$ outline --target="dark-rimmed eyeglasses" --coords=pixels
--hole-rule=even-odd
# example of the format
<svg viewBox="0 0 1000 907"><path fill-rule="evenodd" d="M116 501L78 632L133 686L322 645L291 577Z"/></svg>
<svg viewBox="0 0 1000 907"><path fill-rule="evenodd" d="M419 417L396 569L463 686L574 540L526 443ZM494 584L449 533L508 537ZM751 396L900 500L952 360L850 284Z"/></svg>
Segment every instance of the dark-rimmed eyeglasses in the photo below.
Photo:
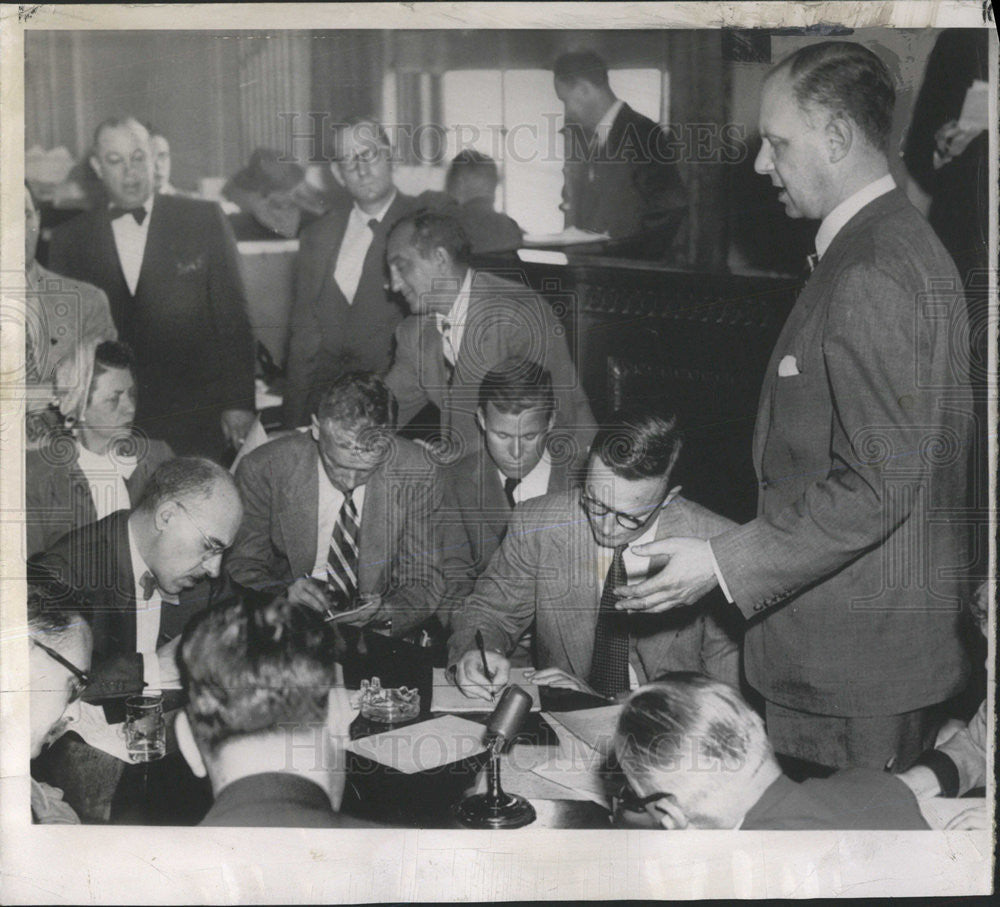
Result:
<svg viewBox="0 0 1000 907"><path fill-rule="evenodd" d="M581 491L580 498L580 504L587 516L598 520L609 514L613 514L619 526L627 530L636 530L647 524L655 513L660 509L662 502L650 506L647 513L640 517L610 508L601 502Z"/></svg>
<svg viewBox="0 0 1000 907"><path fill-rule="evenodd" d="M90 675L76 666L52 648L32 638L32 643L54 660L68 670L74 675L75 681L70 693L69 704L80 699L90 682Z"/></svg>
<svg viewBox="0 0 1000 907"><path fill-rule="evenodd" d="M345 172L354 174L359 168L359 165L363 163L367 165L373 164L389 155L389 149L382 146L375 147L367 148L349 157L340 159L338 162L339 167Z"/></svg>
<svg viewBox="0 0 1000 907"><path fill-rule="evenodd" d="M632 788L628 782L623 782L614 795L614 800L616 808L634 812L644 812L647 806L671 795L665 792L657 791L645 796L638 795Z"/></svg>
<svg viewBox="0 0 1000 907"><path fill-rule="evenodd" d="M224 554L229 546L217 539L208 535L194 519L184 505L179 501L175 501L178 508L183 512L190 523L194 526L201 536L205 546L205 550L201 556L202 563Z"/></svg>

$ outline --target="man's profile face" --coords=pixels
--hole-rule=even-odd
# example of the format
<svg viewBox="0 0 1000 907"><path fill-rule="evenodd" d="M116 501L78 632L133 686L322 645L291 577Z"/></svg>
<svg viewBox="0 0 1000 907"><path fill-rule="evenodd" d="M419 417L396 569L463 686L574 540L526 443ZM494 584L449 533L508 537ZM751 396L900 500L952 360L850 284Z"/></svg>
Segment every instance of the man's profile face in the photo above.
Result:
<svg viewBox="0 0 1000 907"><path fill-rule="evenodd" d="M828 192L825 163L828 159L829 151L824 140L827 117L820 108L809 112L802 109L794 95L791 81L785 73L779 72L765 82L761 100L759 124L762 146L755 161L755 172L769 177L773 185L779 188L778 200L784 205L787 215L793 218L822 219L831 209L827 202Z"/></svg>
<svg viewBox="0 0 1000 907"><path fill-rule="evenodd" d="M161 504L155 515L155 522L158 533L147 561L162 591L174 595L220 573L223 554L233 544L242 519L242 506L236 491L230 487L217 486L209 498L187 496L186 500L167 501Z"/></svg>
<svg viewBox="0 0 1000 907"><path fill-rule="evenodd" d="M153 170L148 133L139 123L129 123L121 126L105 128L100 133L91 159L91 164L104 186L113 205L125 208L135 208L145 203L152 193Z"/></svg>
<svg viewBox="0 0 1000 907"><path fill-rule="evenodd" d="M387 455L389 446L388 429L382 429L365 424L350 424L330 418L319 419L313 415L311 432L318 445L320 460L331 483L340 490L348 492L366 483L382 463Z"/></svg>
<svg viewBox="0 0 1000 907"><path fill-rule="evenodd" d="M433 249L430 257L425 258L413 243L413 226L403 225L391 233L387 248L387 258L393 291L403 295L412 313L419 315L436 309L435 300L440 296L442 305L448 295L442 283L450 278L450 271ZM449 298L454 299L454 291Z"/></svg>
<svg viewBox="0 0 1000 907"><path fill-rule="evenodd" d="M160 191L165 185L169 184L171 172L171 154L169 142L164 136L157 135L150 138L150 144L153 160L153 178L155 191Z"/></svg>
<svg viewBox="0 0 1000 907"><path fill-rule="evenodd" d="M80 682L72 672L39 647L31 645L29 659L30 689L29 707L31 759L37 758L48 743L56 739L65 727L78 713L78 703L69 704ZM82 621L59 635L49 634L39 637L39 642L53 649L82 671L88 671L91 663L92 638L90 628Z"/></svg>
<svg viewBox="0 0 1000 907"><path fill-rule="evenodd" d="M596 128L599 119L594 119L592 99L593 87L584 80L569 81L556 78L554 82L555 90L558 98L563 103L565 119L568 124L580 125L590 129Z"/></svg>
<svg viewBox="0 0 1000 907"><path fill-rule="evenodd" d="M508 413L498 410L493 403L488 402L485 412L481 409L477 411L477 420L484 433L485 444L488 454L497 467L506 477L521 479L536 467L545 451L546 443L554 421L554 415L543 408L535 408L516 413Z"/></svg>
<svg viewBox="0 0 1000 907"><path fill-rule="evenodd" d="M583 492L585 498L590 529L597 544L603 547L615 547L628 544L641 536L653 520L668 491L669 476L636 479L632 481L617 475L595 454L590 457ZM628 523L641 522L639 526L632 528L623 525L618 515L623 515Z"/></svg>
<svg viewBox="0 0 1000 907"><path fill-rule="evenodd" d="M379 139L375 125L371 123L361 123L340 131L339 138L338 159L333 165L343 184L355 201L366 211L369 207L375 210L388 199L393 190L391 152Z"/></svg>

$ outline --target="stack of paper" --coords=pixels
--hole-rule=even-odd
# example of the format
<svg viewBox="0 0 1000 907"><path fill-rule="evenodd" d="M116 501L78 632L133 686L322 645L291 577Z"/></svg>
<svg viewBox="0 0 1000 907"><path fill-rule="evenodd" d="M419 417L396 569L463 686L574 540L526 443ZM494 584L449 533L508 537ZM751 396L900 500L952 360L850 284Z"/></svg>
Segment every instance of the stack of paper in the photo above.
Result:
<svg viewBox="0 0 1000 907"><path fill-rule="evenodd" d="M447 677L444 669L435 668L433 677L432 710L436 712L491 712L501 697L497 694L495 703L485 699L467 697ZM538 686L526 679L525 672L531 669L514 667L510 671L510 683L518 685L533 698L531 711L540 711L541 706Z"/></svg>

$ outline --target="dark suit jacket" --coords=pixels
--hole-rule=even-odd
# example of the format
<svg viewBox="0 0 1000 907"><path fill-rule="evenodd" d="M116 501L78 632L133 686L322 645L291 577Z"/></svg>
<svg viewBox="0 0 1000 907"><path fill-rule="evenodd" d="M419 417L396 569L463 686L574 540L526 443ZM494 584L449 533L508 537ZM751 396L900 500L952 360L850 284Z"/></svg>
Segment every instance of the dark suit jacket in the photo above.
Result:
<svg viewBox="0 0 1000 907"><path fill-rule="evenodd" d="M147 241L135 297L130 293L121 270L107 208L87 212L54 229L49 259L53 270L94 283L107 294L120 339L131 344L136 356L138 379L137 430L166 440L178 455L202 455L218 459L225 449L219 419L221 411L232 408L254 410L254 347L235 242L230 227L217 204L180 197L157 195L150 217Z"/></svg>
<svg viewBox="0 0 1000 907"><path fill-rule="evenodd" d="M598 580L598 550L575 490L528 500L514 508L507 534L469 596L453 616L448 656L450 665L475 646L475 631L481 629L487 646L510 652L532 619L536 619L536 667L558 667L584 680L590 673L596 625L604 579ZM715 603L702 607L680 609L656 615L632 615L628 617L634 648L630 659L642 683L666 671L698 671L737 687L739 680L739 652L737 643L714 617ZM661 511L656 538L678 537L709 538L733 526L731 521L678 496ZM657 571L666 561L653 558L649 570Z"/></svg>
<svg viewBox="0 0 1000 907"><path fill-rule="evenodd" d="M563 198L566 225L597 232L606 232L614 239L648 234L659 252L666 252L686 209L687 197L678 170L675 147L660 126L624 104L613 122L605 145L598 150L595 137L588 135L580 126L570 125L565 128L566 146Z"/></svg>
<svg viewBox="0 0 1000 907"><path fill-rule="evenodd" d="M118 511L99 521L74 530L62 538L48 551L33 558L29 563L29 577L58 579L74 592L74 608L81 610L90 623L94 640L91 679L83 698L95 702L142 692L143 660L136 650L137 636L135 585L128 535L129 511ZM178 604L163 602L157 648L180 634L190 617L226 595L206 582L182 593Z"/></svg>
<svg viewBox="0 0 1000 907"><path fill-rule="evenodd" d="M443 489L442 504L439 514L441 562L446 591L437 616L447 628L452 612L471 593L477 578L484 570L506 534L512 509L509 505L495 464L484 448L443 470L441 477ZM566 492L570 487L572 474L578 463L567 463L557 456L553 459L547 494Z"/></svg>
<svg viewBox="0 0 1000 907"><path fill-rule="evenodd" d="M223 787L205 818L200 822L199 826L244 827L268 827L375 828L375 824L351 817L341 815L334 811L327 795L320 786L305 778L286 772L274 771L243 777Z"/></svg>
<svg viewBox="0 0 1000 907"><path fill-rule="evenodd" d="M740 830L926 830L928 826L912 791L897 777L885 772L857 768L839 771L827 778L814 778L797 783L784 776L777 779L746 814Z"/></svg>
<svg viewBox="0 0 1000 907"><path fill-rule="evenodd" d="M556 430L571 435L580 453L585 452L594 434L594 418L568 350L563 327L557 321L549 304L527 286L515 284L482 270L473 273L467 319L451 383L447 376L441 335L432 315L408 316L396 329L396 350L393 365L385 380L399 401L399 425L404 426L430 402L441 411L442 430L450 440L449 463L479 449L482 440L475 419L480 384L485 374L509 356L525 356L545 366L551 372L557 407Z"/></svg>
<svg viewBox="0 0 1000 907"><path fill-rule="evenodd" d="M432 514L440 504L436 470L418 445L397 437L385 465L374 473L366 485L360 524L358 577L359 593L382 595L383 607L376 619L392 619L394 636L408 631L433 614L440 600L441 582L433 536ZM234 582L253 589L281 591L296 579L312 574L317 548L318 498L318 446L309 433L303 432L273 440L245 456L236 472L245 508L243 524L225 564Z"/></svg>
<svg viewBox="0 0 1000 907"><path fill-rule="evenodd" d="M474 198L457 207L457 216L472 246L472 253L477 254L510 251L514 250L522 245L523 233L517 222L504 213L494 210L492 200L488 198Z"/></svg>
<svg viewBox="0 0 1000 907"><path fill-rule="evenodd" d="M97 516L87 479L78 464L78 449L71 435L67 433L50 440L44 448L26 451L25 519L28 557L43 552L69 531L96 521ZM136 442L137 466L126 482L130 505L134 506L141 496L150 475L164 462L174 456L170 447L161 441L138 438Z"/></svg>
<svg viewBox="0 0 1000 907"><path fill-rule="evenodd" d="M383 373L389 368L393 333L406 312L401 304L388 296L388 274L385 261L386 237L393 224L417 207L417 199L397 193L368 249L360 281L352 303L348 304L334 277L338 255L353 204L341 205L302 231L296 269L296 286L291 315L286 371L287 375L283 413L284 427L294 428L307 424L317 393L343 372L358 369Z"/></svg>
<svg viewBox="0 0 1000 907"><path fill-rule="evenodd" d="M898 189L868 204L837 234L803 290L775 346L761 392L752 454L760 488L757 518L711 541L719 567L738 608L753 621L744 638L747 680L769 700L790 708L823 715L856 716L897 714L940 702L962 689L969 669L957 628L969 553L966 475L973 429L964 356L954 351L953 338L967 337L965 309L954 264L929 226ZM799 374L779 378L779 363L792 355ZM948 283L947 292L931 292L935 281Z"/></svg>

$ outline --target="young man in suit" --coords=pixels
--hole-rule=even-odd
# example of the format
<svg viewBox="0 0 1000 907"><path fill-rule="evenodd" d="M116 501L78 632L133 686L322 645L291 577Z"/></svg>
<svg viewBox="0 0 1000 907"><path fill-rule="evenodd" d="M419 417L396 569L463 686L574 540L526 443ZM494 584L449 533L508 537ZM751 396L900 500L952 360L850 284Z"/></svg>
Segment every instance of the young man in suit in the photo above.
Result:
<svg viewBox="0 0 1000 907"><path fill-rule="evenodd" d="M498 179L497 164L491 157L473 149L464 149L457 154L450 164L446 180L446 192L458 205L457 215L471 244L473 254L515 251L522 243L523 231L512 218L494 208Z"/></svg>
<svg viewBox="0 0 1000 907"><path fill-rule="evenodd" d="M353 717L345 688L337 685L333 627L314 610L279 597L268 602L235 601L197 616L186 629L176 655L188 704L175 722L179 747L195 775L210 779L215 802L199 825L243 827L366 827L371 823L338 815L345 779L344 747L349 739L349 725Z"/></svg>
<svg viewBox="0 0 1000 907"><path fill-rule="evenodd" d="M512 509L519 503L547 494L564 492L570 487L573 464L557 451L554 455L548 444L554 424L555 400L549 371L529 360L511 356L486 375L481 383L476 418L484 440L483 447L442 472L443 500L439 517L445 593L438 617L446 626L453 609L461 605L505 536Z"/></svg>
<svg viewBox="0 0 1000 907"><path fill-rule="evenodd" d="M440 598L440 575L433 539L432 515L440 503L436 469L423 449L393 434L398 406L382 380L369 372L346 373L327 388L309 430L277 439L251 452L240 462L236 475L246 508L245 518L226 567L235 583L260 591L286 594L292 602L309 605L351 627L391 623L392 636L405 635L434 614Z"/></svg>
<svg viewBox="0 0 1000 907"><path fill-rule="evenodd" d="M431 404L439 412L445 458L452 461L480 448L481 440L476 420L479 387L485 375L505 359L515 355L536 361L550 372L556 399L556 428L571 435L579 451L586 450L594 431L594 419L567 347L565 333L548 304L528 287L470 268L470 243L456 217L427 210L403 217L390 232L387 253L393 288L404 295L412 314L397 327L395 357L386 381L400 402L400 422L404 427Z"/></svg>
<svg viewBox="0 0 1000 907"><path fill-rule="evenodd" d="M565 109L566 162L564 166L563 208L566 226L610 235L613 240L641 236L648 254L665 255L686 210L687 198L679 174L676 150L661 127L616 97L609 85L606 63L592 50L562 54L553 66L556 93Z"/></svg>
<svg viewBox="0 0 1000 907"><path fill-rule="evenodd" d="M680 497L669 481L681 446L674 416L645 407L618 413L594 438L583 487L534 499L515 507L505 539L453 618L448 657L458 685L469 697L488 698L508 682L511 650L523 631L535 620L536 682L616 698L667 670L698 670L737 686L739 680L739 644L709 610L683 614L634 618L616 609L616 591L627 579L638 580L663 563L642 556L635 550L648 541L682 534L709 538L733 526L732 522ZM482 632L492 681L485 675L475 632ZM716 600L712 610L726 603Z"/></svg>
<svg viewBox="0 0 1000 907"><path fill-rule="evenodd" d="M805 47L777 65L764 83L760 120L763 143L755 168L773 181L789 216L821 220L816 239L818 262L787 320L768 365L756 423L753 456L760 489L757 519L710 540L674 539L648 546L648 553L669 558L664 571L629 591L624 607L654 613L693 603L718 584L748 621L745 648L746 679L764 696L769 737L778 752L832 766L907 769L934 738L937 706L962 689L970 670L958 629L969 554L966 518L958 522L952 514L968 513L967 462L974 434L965 358L951 341L968 335L960 277L942 244L889 175L887 150L894 100L892 80L880 58L857 43L827 42Z"/></svg>
<svg viewBox="0 0 1000 907"><path fill-rule="evenodd" d="M90 163L105 188L110 205L82 214L54 230L48 260L54 270L95 284L107 294L120 338L133 348L138 365L140 407L136 419L136 428L168 442L177 454L221 458L228 444L238 448L254 420L254 347L235 242L221 209L214 203L154 193L152 156L148 131L133 118L106 120L96 130Z"/></svg>
<svg viewBox="0 0 1000 907"><path fill-rule="evenodd" d="M383 126L369 118L355 118L335 126L332 135L334 146L333 175L349 194L352 202L336 208L301 232L296 279L296 291L291 314L283 420L286 429L306 425L327 385L345 372L360 370L383 374L389 369L393 332L405 314L402 306L388 295L385 262L386 236L394 223L417 206L417 200L398 192L393 182L392 148Z"/></svg>
<svg viewBox="0 0 1000 907"><path fill-rule="evenodd" d="M178 689L174 652L186 620L221 596L204 581L220 576L222 557L235 538L243 512L235 482L228 472L209 460L179 457L163 464L150 476L141 500L132 511L118 511L90 525L72 531L46 552L29 561L29 577L60 581L75 598L91 625L93 636L93 670L84 698L89 702L100 702L140 693L145 689Z"/></svg>

